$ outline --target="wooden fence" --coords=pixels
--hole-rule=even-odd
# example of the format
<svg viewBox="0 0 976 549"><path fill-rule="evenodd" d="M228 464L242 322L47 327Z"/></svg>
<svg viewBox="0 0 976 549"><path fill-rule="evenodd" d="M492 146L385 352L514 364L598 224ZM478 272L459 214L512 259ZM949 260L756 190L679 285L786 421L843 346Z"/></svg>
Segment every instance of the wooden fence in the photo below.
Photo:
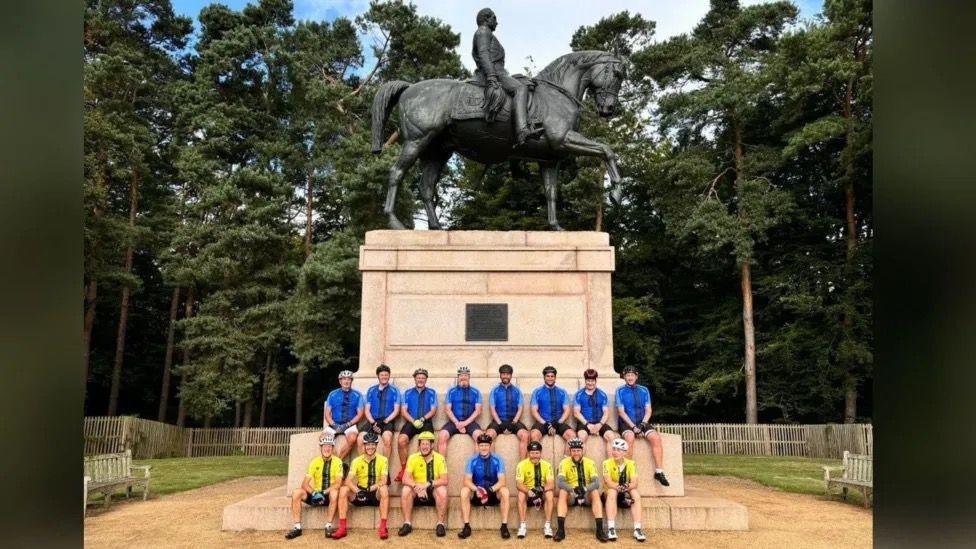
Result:
<svg viewBox="0 0 976 549"><path fill-rule="evenodd" d="M317 432L319 428L184 428L134 417L85 417L85 455L116 452L132 449L134 458L227 456L234 455L261 456L287 456L291 434ZM855 453L873 455L873 429L871 424L780 425L776 424L657 424L659 432L681 434L684 454L738 455L833 458L840 459L845 449Z"/></svg>

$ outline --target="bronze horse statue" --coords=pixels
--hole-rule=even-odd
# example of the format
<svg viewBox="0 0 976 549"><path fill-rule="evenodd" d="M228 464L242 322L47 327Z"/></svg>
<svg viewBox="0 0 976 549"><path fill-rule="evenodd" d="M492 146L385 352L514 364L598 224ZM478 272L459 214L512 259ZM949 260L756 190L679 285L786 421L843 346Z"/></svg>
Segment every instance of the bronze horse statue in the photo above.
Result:
<svg viewBox="0 0 976 549"><path fill-rule="evenodd" d="M406 229L394 213L397 189L410 167L420 158L423 169L420 186L430 229L441 229L434 206L436 187L444 166L455 151L473 161L489 164L515 159L538 162L542 171L548 208L548 223L553 230L562 230L557 221L556 206L559 160L573 156L594 156L604 159L612 185L610 199L619 204L621 177L614 152L606 145L589 139L578 132L583 96L589 90L601 117L611 117L617 107L620 85L625 77L624 64L619 58L603 51L580 51L560 56L531 80L536 84L530 107L530 118L542 124L545 135L516 147L514 127L503 113L492 122L487 122L483 113L484 89L473 83L446 79L432 79L413 84L402 81L385 82L377 92L372 105L372 153L380 154L383 143L383 127L394 107L399 104L401 111L399 130L403 143L399 158L390 170L384 211L388 216L391 229Z"/></svg>

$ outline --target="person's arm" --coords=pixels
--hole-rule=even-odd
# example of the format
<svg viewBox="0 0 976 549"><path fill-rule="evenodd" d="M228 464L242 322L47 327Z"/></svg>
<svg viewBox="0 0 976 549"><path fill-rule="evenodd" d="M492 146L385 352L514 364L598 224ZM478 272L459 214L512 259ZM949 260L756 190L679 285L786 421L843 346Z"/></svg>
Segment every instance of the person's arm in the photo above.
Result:
<svg viewBox="0 0 976 549"><path fill-rule="evenodd" d="M474 56L477 67L485 76L489 80L497 80L497 76L490 55L490 46L492 42L493 32L485 26L479 26L474 37L476 55Z"/></svg>
<svg viewBox="0 0 976 549"><path fill-rule="evenodd" d="M408 459L408 461L405 466L406 470L404 473L402 480L402 484L407 487L412 488L417 484L413 477L411 469L411 462L413 461Z"/></svg>
<svg viewBox="0 0 976 549"><path fill-rule="evenodd" d="M619 485L613 481L611 477L610 470L605 466L601 469L603 469L603 480L608 489L617 489Z"/></svg>
<svg viewBox="0 0 976 549"><path fill-rule="evenodd" d="M427 414L423 416L422 420L426 421L433 418L436 415L438 407L438 401L436 392L431 389L431 397L433 401Z"/></svg>
<svg viewBox="0 0 976 549"><path fill-rule="evenodd" d="M505 485L505 476L504 471L499 471L497 478L498 478L497 482L491 486L491 491L497 493L498 490Z"/></svg>
<svg viewBox="0 0 976 549"><path fill-rule="evenodd" d="M615 396L615 401L617 405L618 421L622 419L626 424L632 428L634 428L636 424L628 415L622 402L620 389L618 389Z"/></svg>
<svg viewBox="0 0 976 549"><path fill-rule="evenodd" d="M596 471L594 466L593 473L591 477L590 481L584 488L586 493L588 493L599 488L600 486L600 478Z"/></svg>
<svg viewBox="0 0 976 549"><path fill-rule="evenodd" d="M414 419L410 413L408 403L406 402L407 398L407 394L405 392L404 397L403 404L401 408L402 415L407 423L413 423Z"/></svg>
<svg viewBox="0 0 976 549"><path fill-rule="evenodd" d="M463 482L463 486L471 490L476 492L478 487L473 483L473 475L469 473L465 475Z"/></svg>
<svg viewBox="0 0 976 549"><path fill-rule="evenodd" d="M521 474L521 469L517 466L515 479L516 481L516 487L518 491L528 494L530 490L524 483L524 478Z"/></svg>
<svg viewBox="0 0 976 549"><path fill-rule="evenodd" d="M539 390L535 390L532 394L530 402L530 414L536 422L541 423L546 423L539 413L539 406L537 394Z"/></svg>
<svg viewBox="0 0 976 549"><path fill-rule="evenodd" d="M466 427L476 420L480 416L482 409L482 405L479 401L479 403L475 404L474 410L471 416L462 422L462 426Z"/></svg>
<svg viewBox="0 0 976 549"><path fill-rule="evenodd" d="M559 488L564 490L568 492L573 492L574 488L568 483L566 477L563 475L558 475L558 484Z"/></svg>
<svg viewBox="0 0 976 549"><path fill-rule="evenodd" d="M350 420L345 424L349 426L357 425L364 416L365 409L363 405L363 399L361 394L360 396L359 405L356 415Z"/></svg>
<svg viewBox="0 0 976 549"><path fill-rule="evenodd" d="M346 477L345 484L351 491L355 492L359 490L358 483L358 475L356 475L354 470L350 469L350 474Z"/></svg>
<svg viewBox="0 0 976 549"><path fill-rule="evenodd" d="M652 413L652 407L650 402L649 402L645 405L645 409L644 418L640 421L643 423L648 423L650 420Z"/></svg>
<svg viewBox="0 0 976 549"><path fill-rule="evenodd" d="M579 422L579 424L584 426L588 424L585 417L582 413L580 404L578 398L579 392L575 395L574 395L572 407L572 414L575 419Z"/></svg>
<svg viewBox="0 0 976 549"><path fill-rule="evenodd" d="M550 491L554 491L555 485L554 487L555 483L553 476L551 474L547 480L546 479L545 486L545 490Z"/></svg>
<svg viewBox="0 0 976 549"><path fill-rule="evenodd" d="M524 405L520 402L513 417L511 421L516 422L520 421L520 419L524 411Z"/></svg>
<svg viewBox="0 0 976 549"><path fill-rule="evenodd" d="M565 423L568 419L570 415L571 411L570 404L569 406L568 402L563 404L563 411L561 416L559 420L560 423Z"/></svg>
<svg viewBox="0 0 976 549"><path fill-rule="evenodd" d="M449 398L444 402L445 414L447 417L449 422L453 423L459 427L462 427L461 421L456 417L453 411L453 406Z"/></svg>
<svg viewBox="0 0 976 549"><path fill-rule="evenodd" d="M609 406L609 401L605 394L604 397L604 402L602 407L603 411L600 421L601 424L605 424L608 422L609 418L610 411Z"/></svg>
<svg viewBox="0 0 976 549"><path fill-rule="evenodd" d="M364 416L370 424L376 423L376 419L374 417L371 412L371 404L368 399L366 399L363 410Z"/></svg>
<svg viewBox="0 0 976 549"><path fill-rule="evenodd" d="M310 494L314 492L311 486L312 475L306 475L303 480L301 487L305 492Z"/></svg>
<svg viewBox="0 0 976 549"><path fill-rule="evenodd" d="M449 481L447 472L446 461L442 461L440 467L438 467L435 461L435 475L436 477L439 469L440 469L441 475L432 482L431 483L431 487L447 486Z"/></svg>
<svg viewBox="0 0 976 549"><path fill-rule="evenodd" d="M391 414L383 419L384 423L390 423L394 421L400 413L401 404L394 402Z"/></svg>
<svg viewBox="0 0 976 549"><path fill-rule="evenodd" d="M332 427L335 423L331 411L331 407L329 404L329 399L327 396L324 406L324 410L323 414L326 426Z"/></svg>

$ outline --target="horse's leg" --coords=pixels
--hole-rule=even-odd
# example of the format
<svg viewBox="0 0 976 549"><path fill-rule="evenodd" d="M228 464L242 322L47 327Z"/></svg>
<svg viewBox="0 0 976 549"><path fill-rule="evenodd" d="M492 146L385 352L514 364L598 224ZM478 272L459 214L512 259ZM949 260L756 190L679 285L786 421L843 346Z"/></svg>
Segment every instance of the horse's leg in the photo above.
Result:
<svg viewBox="0 0 976 549"><path fill-rule="evenodd" d="M437 185L441 175L444 166L452 153L451 151L424 154L421 160L423 163L423 171L420 182L421 195L424 202L427 214L428 224L428 228L432 230L441 230L442 228L438 219L435 206Z"/></svg>
<svg viewBox="0 0 976 549"><path fill-rule="evenodd" d="M556 213L556 207L558 184L558 164L554 161L541 164L543 176L545 193L547 201L548 217L548 222L551 229L558 231L563 231L562 227L558 224Z"/></svg>
<svg viewBox="0 0 976 549"><path fill-rule="evenodd" d="M384 213L388 214L389 225L391 229L406 229L407 227L402 224L394 213L396 197L398 191L398 187L409 169L417 159L425 146L429 143L429 139L407 140L403 145L399 157L390 170L388 184L388 192L384 207Z"/></svg>
<svg viewBox="0 0 976 549"><path fill-rule="evenodd" d="M575 131L569 131L566 135L565 139L558 149L562 151L581 156L593 156L601 158L605 161L612 185L610 196L614 203L619 204L622 195L621 186L621 175L616 160L616 156L610 147L602 143L589 139Z"/></svg>

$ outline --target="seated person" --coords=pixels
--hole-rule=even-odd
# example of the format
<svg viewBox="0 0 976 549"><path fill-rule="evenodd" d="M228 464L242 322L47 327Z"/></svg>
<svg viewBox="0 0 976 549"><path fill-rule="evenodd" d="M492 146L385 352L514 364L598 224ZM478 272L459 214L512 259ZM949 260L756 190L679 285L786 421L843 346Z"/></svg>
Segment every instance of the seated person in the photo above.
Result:
<svg viewBox="0 0 976 549"><path fill-rule="evenodd" d="M510 533L507 526L507 520L509 509L509 492L505 484L505 470L504 461L495 454L491 453L492 438L486 434L482 434L477 439L478 454L469 459L466 466L466 472L463 485L460 491L460 498L463 527L458 534L459 538L464 539L471 536L472 531L469 523L472 505L483 506L500 506L501 514L500 534L502 539L510 539Z"/></svg>
<svg viewBox="0 0 976 549"><path fill-rule="evenodd" d="M607 449L607 456L610 452L610 444L617 437L608 423L609 413L609 402L607 394L596 386L598 374L595 369L588 369L583 374L585 387L576 392L574 399L574 414L577 420L576 429L577 437L585 443L589 435L601 436L605 440Z"/></svg>
<svg viewBox="0 0 976 549"><path fill-rule="evenodd" d="M519 462L516 471L516 486L518 491L517 502L520 524L517 534L518 539L525 538L527 534L526 517L527 508L530 504L537 509L544 508L546 518L543 531L545 538L553 538L551 523L553 508L553 502L554 478L552 465L548 461L541 459L542 451L542 444L537 441L533 441L528 444L528 458Z"/></svg>
<svg viewBox="0 0 976 549"><path fill-rule="evenodd" d="M380 539L388 539L387 523L389 508L388 475L388 461L384 455L377 455L378 436L374 433L367 433L363 440L364 454L358 456L352 460L349 474L340 491L338 500L339 528L332 535L333 540L347 536L347 515L350 501L354 506L379 506L380 516L378 531Z"/></svg>
<svg viewBox="0 0 976 549"><path fill-rule="evenodd" d="M571 412L569 394L563 389L555 385L556 381L557 370L552 366L546 366L543 370L544 384L533 391L531 399L531 414L536 422L533 426L530 435L532 440L541 441L543 435L559 435L567 442L575 437L575 432L567 422ZM569 455L569 450L567 446L565 455Z"/></svg>
<svg viewBox="0 0 976 549"><path fill-rule="evenodd" d="M649 389L645 386L637 384L638 372L634 366L626 366L621 373L626 383L617 389L615 398L618 412L618 428L621 435L628 443L630 447L627 453L627 458L632 458L634 449L634 441L636 436L647 439L651 446L652 455L655 466L654 479L663 486L669 486L669 482L664 473L663 466L663 444L660 436L649 422L652 414L651 397Z"/></svg>
<svg viewBox="0 0 976 549"><path fill-rule="evenodd" d="M335 441L333 434L323 433L319 440L320 454L311 460L308 469L301 486L292 492L292 516L294 523L293 528L285 535L286 539L293 539L302 535L301 512L303 503L312 506L327 506L327 522L325 526L325 537L330 537L333 532L332 522L334 518L337 506L339 490L343 479L343 465L341 460L333 454Z"/></svg>
<svg viewBox="0 0 976 549"><path fill-rule="evenodd" d="M590 506L595 520L596 537L599 542L606 542L607 538L603 528L602 509L602 503L599 494L600 481L595 464L590 458L583 456L583 444L580 439L576 438L569 440L570 456L563 458L559 464L557 480L559 490L557 508L557 529L553 539L558 542L565 538L565 518L568 512L568 506Z"/></svg>
<svg viewBox="0 0 976 549"><path fill-rule="evenodd" d="M401 394L398 388L390 383L391 371L387 365L381 364L376 370L378 383L369 388L366 394L364 412L364 416L369 425L368 429L380 436L384 446L384 456L391 460L393 445L394 423L400 414ZM365 432L360 436L360 442Z"/></svg>
<svg viewBox="0 0 976 549"><path fill-rule="evenodd" d="M448 420L440 431L438 448L439 452L447 458L447 448L450 438L456 434L466 434L476 440L482 432L477 420L482 410L482 399L480 391L476 388L470 385L470 369L466 366L460 366L457 370L457 385L448 390L445 400L445 410Z"/></svg>
<svg viewBox="0 0 976 549"><path fill-rule="evenodd" d="M415 386L405 391L401 408L401 414L405 421L398 436L398 454L401 466L400 470L396 477L394 482L401 482L404 472L409 451L409 442L412 437L422 432L433 432L432 418L437 414L437 395L435 390L425 387L429 372L421 367L414 371L413 375Z"/></svg>
<svg viewBox="0 0 976 549"><path fill-rule="evenodd" d="M519 453L520 459L526 459L529 431L520 420L523 410L523 400L521 390L511 383L514 368L506 363L499 367L500 382L491 392L489 396L489 409L492 420L486 431L494 440L501 434L515 434L519 441Z"/></svg>
<svg viewBox="0 0 976 549"><path fill-rule="evenodd" d="M364 398L359 391L351 388L353 380L353 372L344 369L339 375L339 388L332 391L326 399L324 410L324 416L326 427L324 431L337 437L341 435L345 436L346 444L336 450L336 454L343 461L357 442L358 431L358 423L363 418ZM362 448L358 448L359 453L362 453Z"/></svg>
<svg viewBox="0 0 976 549"><path fill-rule="evenodd" d="M401 508L403 513L404 521L398 532L398 536L406 536L412 532L412 510L414 505L436 506L438 521L435 530L438 537L446 536L445 524L448 500L447 484L448 480L446 461L443 455L433 451L435 436L431 431L424 431L418 437L418 452L411 455L407 461L402 477Z"/></svg>
<svg viewBox="0 0 976 549"><path fill-rule="evenodd" d="M618 508L631 508L634 526L633 536L638 542L643 542L647 539L642 530L641 519L641 498L638 488L638 481L635 462L627 457L628 444L624 439L618 438L611 443L610 457L603 462L603 474L604 492L601 498L605 505L607 522L607 536L610 541L617 541L617 535L615 525L615 519Z"/></svg>

